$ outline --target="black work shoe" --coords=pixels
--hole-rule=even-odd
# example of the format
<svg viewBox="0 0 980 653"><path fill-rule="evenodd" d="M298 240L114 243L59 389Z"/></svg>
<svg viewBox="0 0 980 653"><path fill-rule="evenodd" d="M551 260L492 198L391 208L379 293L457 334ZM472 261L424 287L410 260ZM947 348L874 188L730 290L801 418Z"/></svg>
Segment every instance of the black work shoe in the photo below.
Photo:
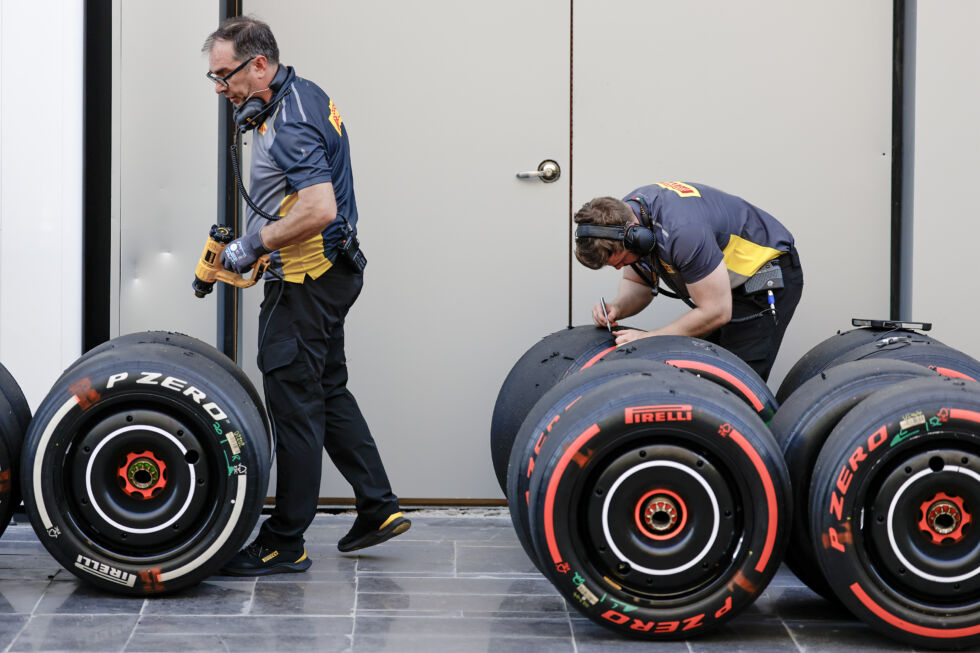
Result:
<svg viewBox="0 0 980 653"><path fill-rule="evenodd" d="M294 573L306 571L313 563L306 555L305 548L299 551L290 551L275 549L264 546L257 542L253 542L243 549L221 568L220 573L225 575L238 576L257 576L281 573Z"/></svg>
<svg viewBox="0 0 980 653"><path fill-rule="evenodd" d="M349 532L338 543L338 549L342 552L349 552L379 544L409 530L411 523L410 519L405 518L402 512L396 512L379 521L373 519L373 523L358 516Z"/></svg>

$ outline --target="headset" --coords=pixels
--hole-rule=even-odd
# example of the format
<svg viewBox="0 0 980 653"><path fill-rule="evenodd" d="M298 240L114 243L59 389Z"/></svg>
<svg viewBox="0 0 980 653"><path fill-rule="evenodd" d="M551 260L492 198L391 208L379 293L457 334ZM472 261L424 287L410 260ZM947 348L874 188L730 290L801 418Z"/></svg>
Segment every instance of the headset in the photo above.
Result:
<svg viewBox="0 0 980 653"><path fill-rule="evenodd" d="M273 96L267 104L260 97L250 97L240 105L234 108L232 118L239 132L244 133L259 126L268 114L274 110L278 105L291 91L290 85L295 77L294 70L279 63L279 68L269 87L273 92Z"/></svg>
<svg viewBox="0 0 980 653"><path fill-rule="evenodd" d="M643 256L651 255L656 246L656 238L653 230L647 225L650 221L643 206L638 202L640 208L642 224L635 224L623 226L602 226L587 224L581 224L576 227L575 238L595 238L622 241L624 248L628 251Z"/></svg>

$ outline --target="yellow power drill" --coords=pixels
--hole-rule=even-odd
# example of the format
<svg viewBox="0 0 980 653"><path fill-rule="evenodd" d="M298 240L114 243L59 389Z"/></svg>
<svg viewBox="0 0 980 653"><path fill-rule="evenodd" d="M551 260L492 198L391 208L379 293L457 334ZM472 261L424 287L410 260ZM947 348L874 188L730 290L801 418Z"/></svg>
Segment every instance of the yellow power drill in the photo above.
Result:
<svg viewBox="0 0 980 653"><path fill-rule="evenodd" d="M195 294L200 299L212 292L215 281L221 281L238 288L247 288L256 284L262 277L266 271L270 262L268 253L260 257L252 266L253 273L251 278L246 278L223 268L220 261L221 254L225 248L234 238L232 231L229 227L215 224L211 228L203 253L195 271L195 277L192 284Z"/></svg>

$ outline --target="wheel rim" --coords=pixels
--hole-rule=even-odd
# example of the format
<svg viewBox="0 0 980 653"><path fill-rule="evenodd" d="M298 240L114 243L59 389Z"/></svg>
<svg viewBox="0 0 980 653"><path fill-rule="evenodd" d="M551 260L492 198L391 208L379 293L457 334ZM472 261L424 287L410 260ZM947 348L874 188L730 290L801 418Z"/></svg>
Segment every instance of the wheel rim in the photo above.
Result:
<svg viewBox="0 0 980 653"><path fill-rule="evenodd" d="M75 529L104 554L122 560L145 562L154 558L170 558L192 547L216 512L216 497L223 484L212 443L191 420L173 414L164 407L141 402L139 409L109 408L96 415L77 431L64 458L61 474L67 497L65 515Z"/></svg>
<svg viewBox="0 0 980 653"><path fill-rule="evenodd" d="M973 512L980 503L980 474L970 467L979 457L961 443L948 443L910 454L878 474L876 488L865 503L863 533L868 564L884 585L909 600L931 604L963 606L980 600L980 529L974 528Z"/></svg>
<svg viewBox="0 0 980 653"><path fill-rule="evenodd" d="M610 457L584 489L588 517L584 532L588 559L601 575L612 579L625 591L641 597L663 601L679 600L701 590L729 572L738 549L742 524L738 498L724 472L710 457L672 443L636 447Z"/></svg>

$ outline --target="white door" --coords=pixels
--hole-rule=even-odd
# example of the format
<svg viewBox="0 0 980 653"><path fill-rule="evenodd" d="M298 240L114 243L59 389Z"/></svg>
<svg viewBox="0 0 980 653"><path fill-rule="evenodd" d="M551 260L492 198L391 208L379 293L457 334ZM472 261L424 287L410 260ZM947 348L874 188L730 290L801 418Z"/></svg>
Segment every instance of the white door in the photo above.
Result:
<svg viewBox="0 0 980 653"><path fill-rule="evenodd" d="M321 86L333 98L350 133L361 242L368 259L364 291L348 318L346 339L350 384L377 441L395 492L404 497L488 498L501 496L489 460L489 423L497 391L514 362L539 338L568 324L568 174L553 183L516 179L517 172L532 170L549 158L566 167L569 148L569 3L558 0L472 3L453 0L292 2L248 0L242 10L268 22L278 40L282 61ZM260 292L245 292L244 367L256 381L254 333ZM350 489L326 458L320 496L349 497Z"/></svg>

